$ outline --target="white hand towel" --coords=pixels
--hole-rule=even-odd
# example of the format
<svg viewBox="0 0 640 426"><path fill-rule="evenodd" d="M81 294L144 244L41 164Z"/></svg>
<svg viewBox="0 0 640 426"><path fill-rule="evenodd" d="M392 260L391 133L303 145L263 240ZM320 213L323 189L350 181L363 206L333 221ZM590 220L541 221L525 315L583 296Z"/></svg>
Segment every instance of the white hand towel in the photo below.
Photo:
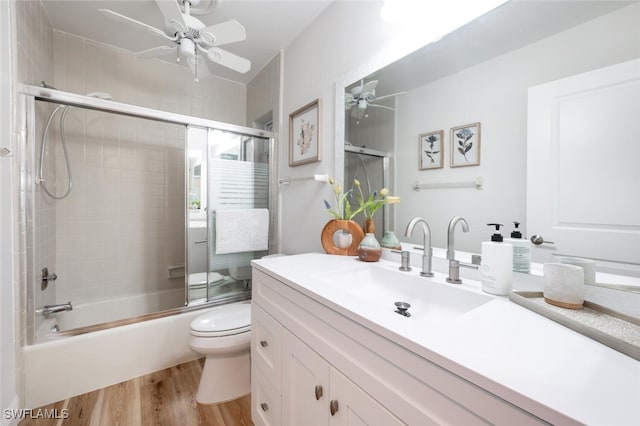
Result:
<svg viewBox="0 0 640 426"><path fill-rule="evenodd" d="M269 213L268 209L224 209L215 211L216 231L216 244L215 249L217 254L257 251L268 250Z"/></svg>

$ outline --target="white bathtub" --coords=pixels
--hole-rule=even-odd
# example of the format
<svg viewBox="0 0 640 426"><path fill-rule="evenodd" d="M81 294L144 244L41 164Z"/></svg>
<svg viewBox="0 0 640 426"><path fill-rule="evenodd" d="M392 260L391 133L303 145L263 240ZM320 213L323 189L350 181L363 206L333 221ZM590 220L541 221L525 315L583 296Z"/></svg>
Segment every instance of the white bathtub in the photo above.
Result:
<svg viewBox="0 0 640 426"><path fill-rule="evenodd" d="M73 305L73 310L54 314L40 323L36 329L35 342L39 343L57 339L60 335L52 329L57 326L59 331L67 331L92 325L106 323L123 319L133 318L151 313L163 311L184 306L184 289L180 288L124 297L95 302Z"/></svg>
<svg viewBox="0 0 640 426"><path fill-rule="evenodd" d="M202 309L80 335L55 339L55 332L50 341L24 347L25 383L25 408L34 408L111 385L175 365L196 359L200 356L192 351L188 345L190 322L196 317L206 311ZM56 321L52 319L48 324L50 328Z"/></svg>

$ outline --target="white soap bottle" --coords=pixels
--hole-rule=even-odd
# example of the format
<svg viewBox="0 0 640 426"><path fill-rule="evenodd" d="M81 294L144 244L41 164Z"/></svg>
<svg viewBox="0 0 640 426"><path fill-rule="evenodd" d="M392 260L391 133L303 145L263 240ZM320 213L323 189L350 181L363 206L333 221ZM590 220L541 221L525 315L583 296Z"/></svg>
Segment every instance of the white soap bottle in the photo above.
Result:
<svg viewBox="0 0 640 426"><path fill-rule="evenodd" d="M518 228L520 223L514 220L514 225L515 229L511 232L510 238L505 238L504 241L513 245L513 260L512 267L514 272L529 273L531 268L531 260L532 244L528 239L524 239Z"/></svg>
<svg viewBox="0 0 640 426"><path fill-rule="evenodd" d="M512 269L513 261L513 245L503 242L503 238L499 231L502 224L491 223L487 226L495 226L496 231L491 237L491 241L483 242L481 246L482 253L481 268L480 266L482 290L488 293L498 295L508 295L512 287L513 273Z"/></svg>

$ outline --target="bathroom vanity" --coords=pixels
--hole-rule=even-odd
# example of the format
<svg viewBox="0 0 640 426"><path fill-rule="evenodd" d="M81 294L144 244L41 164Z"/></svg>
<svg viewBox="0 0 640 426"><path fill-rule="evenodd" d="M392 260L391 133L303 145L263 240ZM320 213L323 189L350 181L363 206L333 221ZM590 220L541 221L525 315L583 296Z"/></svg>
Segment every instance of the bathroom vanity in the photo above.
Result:
<svg viewBox="0 0 640 426"><path fill-rule="evenodd" d="M385 261L369 264L352 257L310 254L253 260L252 355L252 418L255 425L352 424L355 418L363 424L395 425L462 424L640 424L640 362L589 339L500 297L483 294L477 281L467 280L461 285L445 284L445 275L437 272L434 278L421 278L417 268L410 272L399 272L397 263ZM409 317L395 313L398 300L411 304Z"/></svg>

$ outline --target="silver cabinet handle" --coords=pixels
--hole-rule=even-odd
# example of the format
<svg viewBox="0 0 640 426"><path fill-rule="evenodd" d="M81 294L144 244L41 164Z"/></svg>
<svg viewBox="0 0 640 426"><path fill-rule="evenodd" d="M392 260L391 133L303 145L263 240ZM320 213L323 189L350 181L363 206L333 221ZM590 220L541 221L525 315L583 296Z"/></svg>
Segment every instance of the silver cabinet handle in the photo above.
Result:
<svg viewBox="0 0 640 426"><path fill-rule="evenodd" d="M206 240L200 240L193 242L196 244L208 243L206 242L209 240L204 239Z"/></svg>
<svg viewBox="0 0 640 426"><path fill-rule="evenodd" d="M319 400L323 395L323 389L322 385L316 385L315 388L315 396L316 400Z"/></svg>
<svg viewBox="0 0 640 426"><path fill-rule="evenodd" d="M333 417L337 412L339 407L338 402L337 400L331 400L330 403L330 412Z"/></svg>
<svg viewBox="0 0 640 426"><path fill-rule="evenodd" d="M268 346L268 342L266 340L262 340L261 339L260 344L262 347L266 347Z"/></svg>
<svg viewBox="0 0 640 426"><path fill-rule="evenodd" d="M262 410L266 412L269 408L267 403L261 403L260 406Z"/></svg>

